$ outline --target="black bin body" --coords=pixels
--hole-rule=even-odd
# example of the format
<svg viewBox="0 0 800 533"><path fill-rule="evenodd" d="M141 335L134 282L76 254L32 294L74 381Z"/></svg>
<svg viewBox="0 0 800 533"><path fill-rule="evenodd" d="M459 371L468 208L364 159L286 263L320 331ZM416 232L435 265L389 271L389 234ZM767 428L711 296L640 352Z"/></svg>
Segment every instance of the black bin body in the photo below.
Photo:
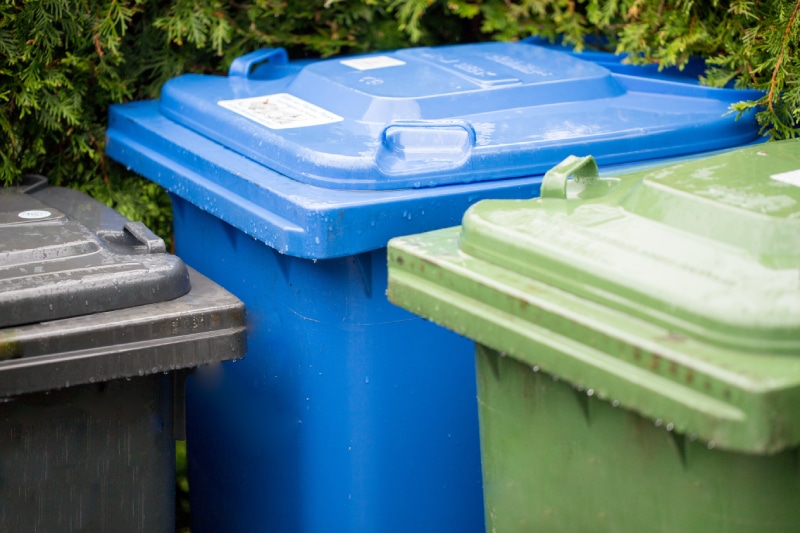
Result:
<svg viewBox="0 0 800 533"><path fill-rule="evenodd" d="M239 300L165 251L164 242L139 223L134 223L78 191L48 186L45 178L29 176L19 186L0 189L0 532L174 532L174 439L183 439L183 382L194 367L204 366L197 377L214 374L215 363L244 356L244 307Z"/></svg>

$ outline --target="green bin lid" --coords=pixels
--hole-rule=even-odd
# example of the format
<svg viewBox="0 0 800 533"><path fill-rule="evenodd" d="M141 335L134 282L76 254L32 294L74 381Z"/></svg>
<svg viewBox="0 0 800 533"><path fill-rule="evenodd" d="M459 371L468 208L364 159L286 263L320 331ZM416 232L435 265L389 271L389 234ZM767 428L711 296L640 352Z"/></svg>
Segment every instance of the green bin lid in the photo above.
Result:
<svg viewBox="0 0 800 533"><path fill-rule="evenodd" d="M615 177L600 177L592 158L569 158L546 174L540 199L517 201L483 201L466 212L461 227L390 241L389 299L491 347L572 382L577 387L647 415L665 427L709 441L710 445L741 451L770 452L800 443L800 288L800 141L786 141L759 145L716 156Z"/></svg>

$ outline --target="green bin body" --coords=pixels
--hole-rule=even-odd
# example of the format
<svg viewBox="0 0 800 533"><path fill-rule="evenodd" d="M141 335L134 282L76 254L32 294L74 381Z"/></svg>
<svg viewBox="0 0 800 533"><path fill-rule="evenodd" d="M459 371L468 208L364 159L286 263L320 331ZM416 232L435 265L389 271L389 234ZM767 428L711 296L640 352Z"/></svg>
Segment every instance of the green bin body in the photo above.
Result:
<svg viewBox="0 0 800 533"><path fill-rule="evenodd" d="M487 531L598 532L800 532L800 160L800 143L788 140L617 177L600 176L592 158L569 158L546 175L539 200L479 202L464 215L463 226L395 239L389 243L389 297L392 302L475 340Z"/></svg>

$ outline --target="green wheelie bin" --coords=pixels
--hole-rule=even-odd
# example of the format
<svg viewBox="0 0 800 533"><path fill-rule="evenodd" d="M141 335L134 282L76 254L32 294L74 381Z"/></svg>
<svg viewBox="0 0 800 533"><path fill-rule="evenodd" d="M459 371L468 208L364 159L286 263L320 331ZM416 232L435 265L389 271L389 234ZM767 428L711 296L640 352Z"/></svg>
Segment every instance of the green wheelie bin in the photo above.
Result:
<svg viewBox="0 0 800 533"><path fill-rule="evenodd" d="M392 240L389 245L389 297L392 302L475 340L487 532L791 532L800 528L800 141L761 144L708 158L617 176L600 175L592 158L569 158L546 174L539 199L482 201L465 213L462 226Z"/></svg>

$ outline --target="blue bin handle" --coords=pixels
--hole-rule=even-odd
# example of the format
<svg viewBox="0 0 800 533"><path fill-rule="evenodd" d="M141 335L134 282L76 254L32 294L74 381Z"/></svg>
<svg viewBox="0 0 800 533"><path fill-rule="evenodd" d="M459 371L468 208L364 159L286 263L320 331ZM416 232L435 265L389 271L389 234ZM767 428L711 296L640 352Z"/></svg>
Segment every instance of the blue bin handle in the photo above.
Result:
<svg viewBox="0 0 800 533"><path fill-rule="evenodd" d="M287 52L283 47L277 48L266 48L257 50L234 59L229 68L228 75L253 79L262 76L256 76L256 72L262 74L268 69L287 64L289 61Z"/></svg>
<svg viewBox="0 0 800 533"><path fill-rule="evenodd" d="M380 137L381 144L376 154L376 161L379 169L386 177L452 171L462 167L469 162L476 143L476 133L473 126L468 121L455 120L400 120L392 121L384 127Z"/></svg>

